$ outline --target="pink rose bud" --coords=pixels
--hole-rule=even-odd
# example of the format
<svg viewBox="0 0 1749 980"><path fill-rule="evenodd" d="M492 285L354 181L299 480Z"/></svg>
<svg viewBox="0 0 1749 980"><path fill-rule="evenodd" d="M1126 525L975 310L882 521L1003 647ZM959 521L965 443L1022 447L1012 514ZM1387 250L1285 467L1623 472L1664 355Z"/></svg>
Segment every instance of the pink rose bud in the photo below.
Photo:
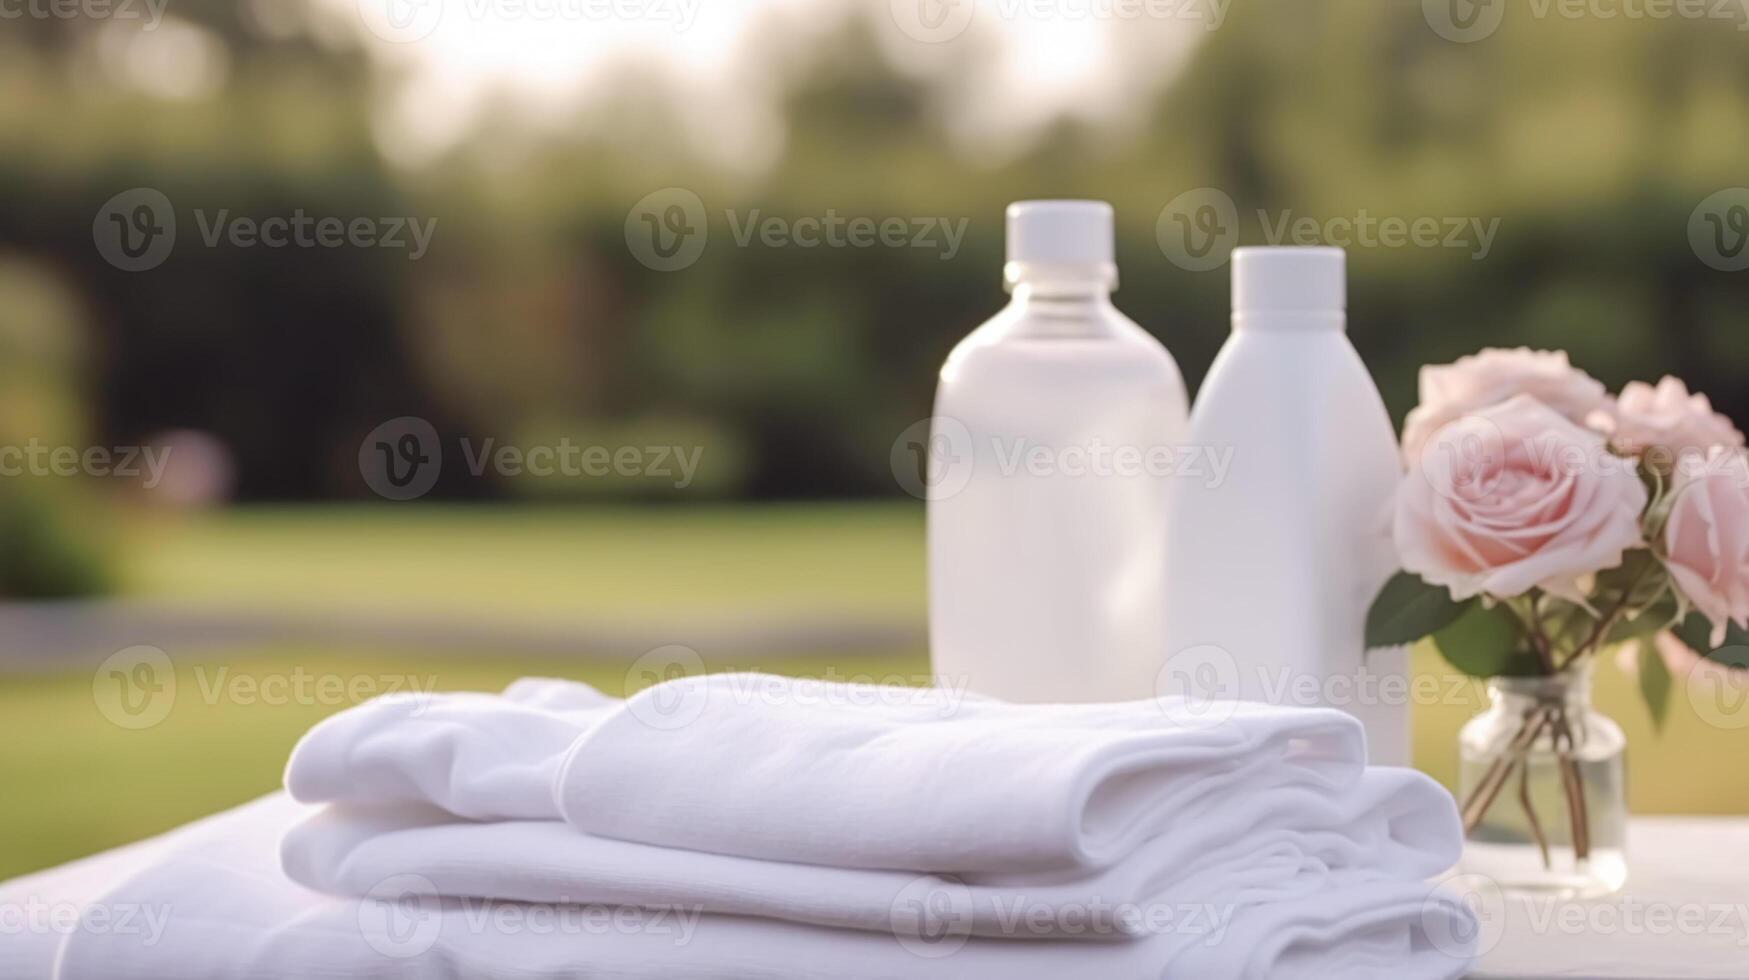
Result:
<svg viewBox="0 0 1749 980"><path fill-rule="evenodd" d="M1703 465L1683 465L1677 470L1673 487L1673 506L1664 530L1667 563L1677 587L1714 626L1712 641L1715 646L1724 642L1727 621L1749 629L1749 464L1741 451L1714 449Z"/></svg>
<svg viewBox="0 0 1749 980"><path fill-rule="evenodd" d="M1419 404L1407 417L1403 438L1405 457L1413 464L1434 434L1447 424L1520 394L1530 395L1560 415L1576 423L1582 423L1592 414L1610 404L1605 386L1571 364L1566 352L1489 348L1447 365L1430 365L1422 368L1419 379Z"/></svg>

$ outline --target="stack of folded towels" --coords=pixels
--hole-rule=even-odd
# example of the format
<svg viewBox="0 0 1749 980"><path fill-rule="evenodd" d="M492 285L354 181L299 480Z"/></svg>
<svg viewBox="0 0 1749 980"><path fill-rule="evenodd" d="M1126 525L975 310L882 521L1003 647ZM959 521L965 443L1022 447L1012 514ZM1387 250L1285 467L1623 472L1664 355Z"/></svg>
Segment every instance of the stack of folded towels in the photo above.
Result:
<svg viewBox="0 0 1749 980"><path fill-rule="evenodd" d="M1462 837L1450 795L1413 770L1367 767L1360 726L1340 711L1235 703L1192 714L1169 702L1023 707L949 692L730 675L677 678L622 701L569 681L523 679L501 694L406 695L373 700L319 723L294 749L282 793L181 831L147 867L101 900L170 910L162 936L78 930L61 949L59 980L203 980L221 978L895 978L1458 977L1471 966L1475 920L1466 905L1426 883L1454 863Z"/></svg>

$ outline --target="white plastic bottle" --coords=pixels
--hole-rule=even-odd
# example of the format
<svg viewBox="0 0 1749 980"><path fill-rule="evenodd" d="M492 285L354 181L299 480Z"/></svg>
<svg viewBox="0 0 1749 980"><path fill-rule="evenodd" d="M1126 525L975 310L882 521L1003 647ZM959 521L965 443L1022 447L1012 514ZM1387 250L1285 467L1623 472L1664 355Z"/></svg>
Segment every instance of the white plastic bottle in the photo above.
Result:
<svg viewBox="0 0 1749 980"><path fill-rule="evenodd" d="M1027 201L1008 207L1006 282L1013 300L954 349L941 372L932 429L928 512L930 636L934 669L940 681L1008 700L1036 702L1117 700L1150 697L1164 655L1161 600L1171 467L1187 420L1186 394L1178 367L1160 343L1111 305L1115 281L1112 208L1096 201Z"/></svg>
<svg viewBox="0 0 1749 980"><path fill-rule="evenodd" d="M1402 470L1394 430L1370 375L1346 336L1345 254L1338 248L1239 248L1232 254L1232 333L1212 365L1193 410L1189 444L1232 456L1221 481L1178 481L1170 530L1166 625L1172 669L1199 670L1247 699L1292 704L1329 704L1349 711L1365 723L1372 761L1393 766L1409 764L1407 689L1403 651L1363 653L1365 614L1373 597L1396 566L1390 535L1390 504Z"/></svg>

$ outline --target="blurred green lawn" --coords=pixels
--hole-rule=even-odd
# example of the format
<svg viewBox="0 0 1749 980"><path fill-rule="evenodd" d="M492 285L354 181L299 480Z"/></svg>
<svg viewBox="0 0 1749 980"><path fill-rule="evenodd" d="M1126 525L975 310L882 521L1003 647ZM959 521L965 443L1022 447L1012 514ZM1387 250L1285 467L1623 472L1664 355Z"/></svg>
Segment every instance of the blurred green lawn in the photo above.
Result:
<svg viewBox="0 0 1749 980"><path fill-rule="evenodd" d="M376 506L234 510L199 519L140 526L124 550L131 560L124 573L130 591L139 595L314 609L430 608L529 618L602 617L616 619L808 608L915 619L924 609L923 507L879 504L846 506L596 507Z"/></svg>
<svg viewBox="0 0 1749 980"><path fill-rule="evenodd" d="M658 617L705 609L803 607L920 619L923 613L922 517L915 507L857 505L840 507L595 511L404 508L236 512L146 531L130 575L133 592L180 598L321 607L432 603L512 616L604 615ZM300 703L249 703L208 693L222 680L334 676L369 686L384 678L413 678L441 689L494 689L529 673L577 679L620 693L629 684L626 669L613 664L507 657L493 651L428 658L382 649L309 649L282 646L250 649L179 663L176 701L166 720L142 731L117 728L97 710L90 671L41 676L0 675L0 787L0 878L45 867L161 831L275 788L290 745L311 723L351 702L316 698ZM1630 800L1636 812L1749 813L1749 770L1732 762L1749 756L1749 727L1725 731L1706 723L1679 691L1664 736L1654 736L1628 680L1604 664L1597 699L1630 732ZM1416 764L1449 783L1455 771L1454 732L1482 701L1475 684L1448 685L1435 657L1421 650L1415 668L1441 697L1416 707ZM897 650L871 656L793 657L711 664L819 676L915 679L928 671L923 650Z"/></svg>

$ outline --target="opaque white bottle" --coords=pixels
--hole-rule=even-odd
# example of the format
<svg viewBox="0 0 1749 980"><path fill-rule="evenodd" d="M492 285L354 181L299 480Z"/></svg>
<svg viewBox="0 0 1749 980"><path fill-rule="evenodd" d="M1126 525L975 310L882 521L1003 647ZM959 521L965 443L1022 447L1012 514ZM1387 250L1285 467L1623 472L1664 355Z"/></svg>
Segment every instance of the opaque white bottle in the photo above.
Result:
<svg viewBox="0 0 1749 980"><path fill-rule="evenodd" d="M1029 201L1008 207L1006 282L1013 300L954 349L941 372L930 441L928 518L930 630L933 667L940 681L1008 700L1036 702L1117 700L1149 697L1164 656L1162 615L1170 471L1187 419L1186 396L1179 369L1161 344L1111 305L1116 280L1111 207L1094 201Z"/></svg>
<svg viewBox="0 0 1749 980"><path fill-rule="evenodd" d="M1370 375L1346 336L1345 254L1337 248L1240 248L1232 256L1233 329L1199 392L1191 418L1190 444L1232 455L1221 482L1179 481L1170 530L1166 625L1173 668L1219 678L1223 692L1277 703L1334 705L1365 722L1371 757L1376 764L1409 764L1407 689L1402 650L1363 654L1365 615L1372 598L1396 566L1390 535L1390 506L1401 472L1395 432Z"/></svg>

